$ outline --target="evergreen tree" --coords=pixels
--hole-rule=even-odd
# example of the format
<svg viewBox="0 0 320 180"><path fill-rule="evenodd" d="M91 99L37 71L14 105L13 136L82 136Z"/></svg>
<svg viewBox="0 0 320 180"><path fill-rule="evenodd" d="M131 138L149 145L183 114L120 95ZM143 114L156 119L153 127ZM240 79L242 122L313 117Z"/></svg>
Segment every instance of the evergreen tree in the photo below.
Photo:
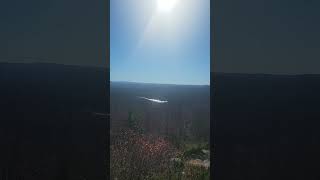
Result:
<svg viewBox="0 0 320 180"><path fill-rule="evenodd" d="M139 124L139 122L137 118L136 117L133 112L129 112L128 118L128 122L129 128L137 132L142 133L143 131Z"/></svg>

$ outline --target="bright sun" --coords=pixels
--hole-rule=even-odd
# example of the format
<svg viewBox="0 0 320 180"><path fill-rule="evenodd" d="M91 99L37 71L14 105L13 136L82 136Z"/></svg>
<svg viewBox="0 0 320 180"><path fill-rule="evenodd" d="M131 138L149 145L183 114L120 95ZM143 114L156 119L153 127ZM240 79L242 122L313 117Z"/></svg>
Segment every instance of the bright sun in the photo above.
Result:
<svg viewBox="0 0 320 180"><path fill-rule="evenodd" d="M175 7L177 0L157 0L157 5L158 11L163 12L171 12L174 7Z"/></svg>

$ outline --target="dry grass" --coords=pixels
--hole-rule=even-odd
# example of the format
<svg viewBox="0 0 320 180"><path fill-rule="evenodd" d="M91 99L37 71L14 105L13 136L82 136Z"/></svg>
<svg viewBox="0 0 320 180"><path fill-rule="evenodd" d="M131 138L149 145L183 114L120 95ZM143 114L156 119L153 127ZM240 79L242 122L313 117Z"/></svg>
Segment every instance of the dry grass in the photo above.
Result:
<svg viewBox="0 0 320 180"><path fill-rule="evenodd" d="M116 136L111 147L111 179L125 180L130 179L152 179L158 176L163 176L165 177L170 175L170 159L178 155L177 149L172 146L170 142L165 139L161 137L157 137L150 135L146 135L137 133L131 130L124 130Z"/></svg>

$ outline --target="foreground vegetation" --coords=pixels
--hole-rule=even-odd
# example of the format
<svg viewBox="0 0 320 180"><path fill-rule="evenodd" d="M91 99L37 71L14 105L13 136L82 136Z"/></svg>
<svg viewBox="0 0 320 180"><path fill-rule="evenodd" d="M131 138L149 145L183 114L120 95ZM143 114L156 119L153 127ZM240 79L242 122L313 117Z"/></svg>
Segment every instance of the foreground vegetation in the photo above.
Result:
<svg viewBox="0 0 320 180"><path fill-rule="evenodd" d="M176 138L162 136L145 133L143 131L132 119L129 114L129 122L130 126L115 134L111 135L111 174L111 179L116 180L138 179L163 180L204 180L209 179L210 158L209 147L209 143L199 143L183 141Z"/></svg>

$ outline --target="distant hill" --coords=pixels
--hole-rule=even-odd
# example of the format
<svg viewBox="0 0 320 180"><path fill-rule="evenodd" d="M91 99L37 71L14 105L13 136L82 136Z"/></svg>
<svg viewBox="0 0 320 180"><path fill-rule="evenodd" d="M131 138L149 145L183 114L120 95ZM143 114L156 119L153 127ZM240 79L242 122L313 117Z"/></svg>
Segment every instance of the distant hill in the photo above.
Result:
<svg viewBox="0 0 320 180"><path fill-rule="evenodd" d="M111 82L110 86L111 130L115 131L124 127L125 127L128 122L128 117L130 112L134 113L141 122L144 129L151 133L155 133L165 135L174 135L180 137L186 135L186 126L190 125L190 131L194 139L202 139L202 141L209 141L210 133L210 86L186 85L179 85L159 84L143 83L121 82ZM164 104L159 104L142 99L138 97L144 97L169 101Z"/></svg>
<svg viewBox="0 0 320 180"><path fill-rule="evenodd" d="M105 162L107 142L108 119L96 117L95 112L106 114L108 113L109 98L108 88L106 83L109 78L109 71L102 68L94 68L53 64L40 64L36 63L28 64L20 64L0 63L0 143L0 174L5 175L9 175L9 179L21 178L28 179L84 179L105 179L107 166Z"/></svg>
<svg viewBox="0 0 320 180"><path fill-rule="evenodd" d="M218 73L216 74L211 74L211 78L214 82L213 96L211 109L213 113L212 119L213 123L213 141L215 146L213 163L214 165L214 179L224 180L231 180L235 179L239 180L298 179L319 179L316 166L320 161L320 133L319 129L320 125L320 113L319 109L320 99L320 75L286 75L242 74L228 74Z"/></svg>

